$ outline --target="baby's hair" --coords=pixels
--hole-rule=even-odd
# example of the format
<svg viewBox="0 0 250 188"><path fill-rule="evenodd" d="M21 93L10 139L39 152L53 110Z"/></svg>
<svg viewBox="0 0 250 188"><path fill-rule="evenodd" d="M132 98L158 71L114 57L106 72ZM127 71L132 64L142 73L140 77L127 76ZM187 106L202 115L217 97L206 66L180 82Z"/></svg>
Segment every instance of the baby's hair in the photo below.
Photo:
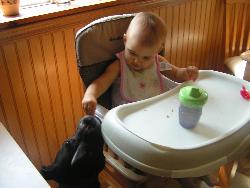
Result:
<svg viewBox="0 0 250 188"><path fill-rule="evenodd" d="M160 17L153 13L147 12L139 12L141 13L137 13L135 17L132 20L128 28L127 32L132 29L136 27L139 31L140 32L144 34L144 37L140 39L143 44L147 45L151 45L157 42L165 42L166 34L166 26L164 22Z"/></svg>

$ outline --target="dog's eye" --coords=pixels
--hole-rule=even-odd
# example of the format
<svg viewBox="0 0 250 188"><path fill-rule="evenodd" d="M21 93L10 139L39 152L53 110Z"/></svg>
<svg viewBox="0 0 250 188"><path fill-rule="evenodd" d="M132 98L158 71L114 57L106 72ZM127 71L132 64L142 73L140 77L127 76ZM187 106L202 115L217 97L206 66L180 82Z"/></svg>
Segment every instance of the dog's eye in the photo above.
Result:
<svg viewBox="0 0 250 188"><path fill-rule="evenodd" d="M65 144L68 144L66 145L70 144L70 141L66 141Z"/></svg>

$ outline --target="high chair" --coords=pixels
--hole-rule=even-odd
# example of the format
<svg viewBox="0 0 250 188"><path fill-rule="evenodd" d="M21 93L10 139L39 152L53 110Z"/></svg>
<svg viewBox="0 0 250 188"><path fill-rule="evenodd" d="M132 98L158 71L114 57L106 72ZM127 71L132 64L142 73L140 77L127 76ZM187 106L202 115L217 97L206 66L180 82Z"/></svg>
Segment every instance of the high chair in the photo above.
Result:
<svg viewBox="0 0 250 188"><path fill-rule="evenodd" d="M110 16L96 20L79 30L76 35L76 53L79 72L82 79L86 87L102 73L109 64L115 60L115 54L120 51L124 49L123 42L123 36L130 22L134 16L134 14L127 14L123 15ZM105 145L104 153L106 158L106 161L114 168L124 176L130 180L137 182L142 182L147 179L147 175L132 167L126 163L120 158L112 151ZM104 116L111 108L111 87L103 95L98 98L98 104L96 114L102 120Z"/></svg>
<svg viewBox="0 0 250 188"><path fill-rule="evenodd" d="M99 104L96 111L96 116L103 119L102 128L103 137L107 145L105 152L107 162L122 174L129 179L138 182L143 182L151 175L178 178L203 176L213 172L223 165L238 158L249 150L250 146L250 103L242 98L239 94L242 84L249 85L249 82L242 80L230 75L214 71L200 71L199 79L195 82L187 82L180 84L165 78L165 87L168 87L169 91L157 96L144 100L119 106L111 109L111 87L98 100ZM122 38L134 14L125 14L106 17L96 20L79 30L76 35L76 49L77 61L80 75L86 87L102 73L109 64L115 60L115 54L124 49ZM203 88L208 91L209 95L208 103L203 110L203 114L199 123L195 129L189 130L180 127L178 123L178 109L179 103L176 96L181 88L188 85L194 85ZM238 109L234 110L237 105Z"/></svg>

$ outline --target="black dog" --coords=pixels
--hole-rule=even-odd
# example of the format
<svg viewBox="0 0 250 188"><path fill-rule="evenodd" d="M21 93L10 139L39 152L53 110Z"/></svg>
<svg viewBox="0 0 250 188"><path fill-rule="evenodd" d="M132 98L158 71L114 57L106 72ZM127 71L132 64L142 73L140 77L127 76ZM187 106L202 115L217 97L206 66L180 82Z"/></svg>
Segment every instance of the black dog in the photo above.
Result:
<svg viewBox="0 0 250 188"><path fill-rule="evenodd" d="M64 142L61 148L58 152L54 161L50 166L45 167L43 166L40 172L46 180L54 180L58 182L61 187L70 187L78 188L76 187L93 188L99 188L100 184L98 178L98 174L104 169L105 163L105 158L103 154L103 147L104 143L103 138L101 132L101 121L97 118L93 116L86 116L80 120L76 133L73 137L69 139Z"/></svg>

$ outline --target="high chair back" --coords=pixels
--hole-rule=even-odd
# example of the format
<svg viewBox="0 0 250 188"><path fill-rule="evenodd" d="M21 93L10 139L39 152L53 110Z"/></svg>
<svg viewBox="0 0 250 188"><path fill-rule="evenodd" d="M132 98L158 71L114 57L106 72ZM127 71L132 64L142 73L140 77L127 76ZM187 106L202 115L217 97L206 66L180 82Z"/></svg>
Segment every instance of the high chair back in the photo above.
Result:
<svg viewBox="0 0 250 188"><path fill-rule="evenodd" d="M86 87L103 73L108 65L113 62L116 58L115 54L123 50L124 48L123 40L123 36L127 29L130 22L135 15L136 14L125 14L123 15L117 15L101 18L92 22L81 29L76 33L75 46L76 44L76 51L77 63L80 75ZM126 167L126 163L115 154L107 145L105 145L104 154L107 162L121 174L126 178L134 182L142 182L146 180L147 176L138 173L138 170L134 168L130 169ZM98 103L95 115L101 119L102 119L109 109L111 109L112 104L111 99L111 86L104 94L97 99Z"/></svg>
<svg viewBox="0 0 250 188"><path fill-rule="evenodd" d="M122 15L118 15L110 16L98 19L87 25L78 31L76 35L76 50L77 62L79 70L80 75L86 87L94 80L102 74L107 66L116 59L115 54L123 50L124 49L123 40L123 36L126 31L129 24L131 20L134 16L134 14L126 14ZM102 96L98 98L98 103L108 109L112 108L111 107L111 87Z"/></svg>

